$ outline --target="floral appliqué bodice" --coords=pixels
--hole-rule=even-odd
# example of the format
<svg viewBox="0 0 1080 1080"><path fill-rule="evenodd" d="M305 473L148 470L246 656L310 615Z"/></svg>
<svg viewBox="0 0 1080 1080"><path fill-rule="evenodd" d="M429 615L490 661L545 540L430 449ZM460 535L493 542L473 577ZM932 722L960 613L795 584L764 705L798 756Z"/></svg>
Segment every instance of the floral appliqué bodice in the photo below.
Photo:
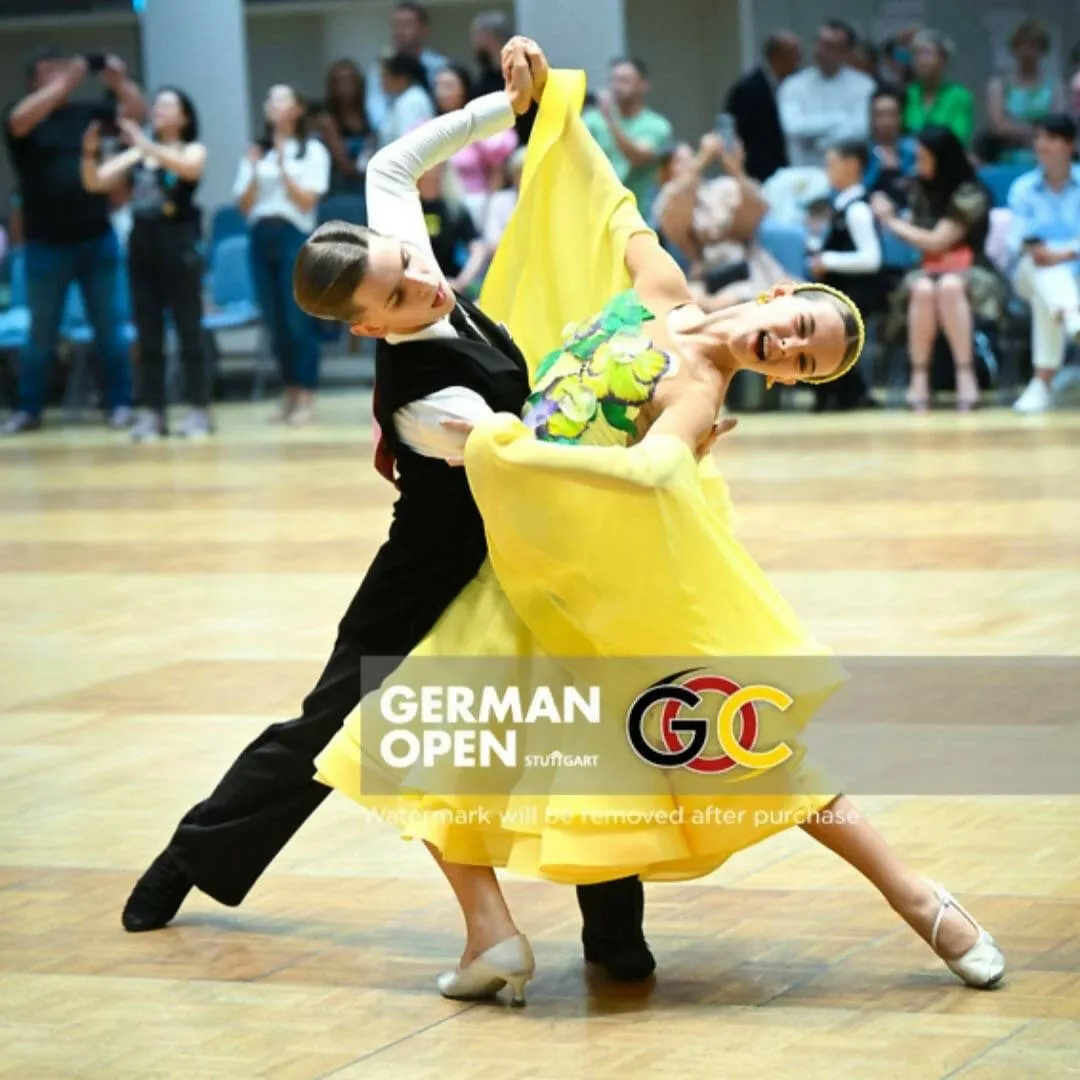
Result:
<svg viewBox="0 0 1080 1080"><path fill-rule="evenodd" d="M656 348L642 328L654 318L631 289L612 300L598 316L566 327L562 345L544 358L536 373L534 390L526 402L523 419L538 439L566 444L625 445L637 436L635 420L642 406L651 400L661 379L674 372L672 356Z"/></svg>

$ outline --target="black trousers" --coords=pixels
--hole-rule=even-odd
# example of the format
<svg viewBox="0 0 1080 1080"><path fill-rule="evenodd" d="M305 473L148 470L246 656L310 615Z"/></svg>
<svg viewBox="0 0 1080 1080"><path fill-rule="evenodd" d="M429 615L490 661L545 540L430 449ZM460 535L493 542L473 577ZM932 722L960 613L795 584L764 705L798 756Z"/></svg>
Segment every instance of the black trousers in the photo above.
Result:
<svg viewBox="0 0 1080 1080"><path fill-rule="evenodd" d="M445 609L480 568L486 549L478 514L476 533L456 549L469 551L468 557L447 557L448 546L433 545L424 560L399 537L417 531L396 521L389 540L380 550L342 622L331 657L296 719L269 727L242 752L208 798L191 809L181 821L170 842L170 850L198 888L222 904L238 906L269 864L331 792L314 778L314 759L327 745L363 697L362 668L365 657L404 657L427 633ZM640 927L641 890L636 878L578 888L582 909L597 935L602 927Z"/></svg>
<svg viewBox="0 0 1080 1080"><path fill-rule="evenodd" d="M177 222L162 218L136 221L129 240L129 266L133 315L139 337L143 403L148 408L163 414L166 407L166 360L164 346L166 312L171 315L180 343L186 399L193 407L204 408L209 404L209 364L204 345L202 291L203 259L199 250L200 233L198 222Z"/></svg>

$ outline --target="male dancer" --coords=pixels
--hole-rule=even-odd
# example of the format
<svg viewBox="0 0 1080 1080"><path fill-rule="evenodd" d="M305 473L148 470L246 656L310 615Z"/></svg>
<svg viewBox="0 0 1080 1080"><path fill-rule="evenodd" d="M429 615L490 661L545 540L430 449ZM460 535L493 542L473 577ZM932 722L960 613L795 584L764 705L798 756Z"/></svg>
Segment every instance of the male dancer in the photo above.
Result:
<svg viewBox="0 0 1080 1080"><path fill-rule="evenodd" d="M330 789L314 780L314 761L362 699L361 666L365 657L405 657L424 637L457 595L477 574L487 554L483 524L463 470L449 465L446 445L460 442L441 425L447 415L468 419L470 407L520 414L529 391L526 362L508 334L461 298L446 318L420 332L389 328L376 349L376 417L382 432L375 458L380 471L392 479L395 465L400 493L387 542L380 549L342 621L329 663L295 721L271 726L243 751L209 797L187 812L167 846L137 882L121 915L124 928L133 932L161 929L171 921L193 886L226 905L237 906L276 855L328 795ZM643 889L637 877L578 888L586 960L601 965L612 979L633 980L646 978L656 967L643 935ZM416 266L399 268L410 289L430 290L432 301L445 300L446 284L429 270L435 263L416 197L415 180L431 164L423 159L423 128L376 154L367 172L369 216L374 230L411 215L419 220ZM506 94L493 95L437 123L459 126L462 146L483 134L483 125L500 124L507 96L519 116L531 107L531 80L508 81ZM338 226L329 222L309 242L330 254L337 241Z"/></svg>

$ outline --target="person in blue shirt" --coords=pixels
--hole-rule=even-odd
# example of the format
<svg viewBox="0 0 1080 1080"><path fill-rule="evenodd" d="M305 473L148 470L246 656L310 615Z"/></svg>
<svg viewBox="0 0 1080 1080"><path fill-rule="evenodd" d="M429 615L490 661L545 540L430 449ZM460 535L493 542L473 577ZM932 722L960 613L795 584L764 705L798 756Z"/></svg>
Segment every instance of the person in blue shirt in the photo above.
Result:
<svg viewBox="0 0 1080 1080"><path fill-rule="evenodd" d="M1008 203L1012 218L1009 240L1010 252L1018 261L1014 282L1018 293L1032 304L1032 350L1034 377L1013 408L1025 414L1044 411L1053 405L1055 379L1062 365L1069 339L1080 341L1080 167L1073 163L1078 133L1076 121L1064 114L1047 117L1036 124L1034 148L1039 163L1038 168L1020 177L1011 187Z"/></svg>
<svg viewBox="0 0 1080 1080"><path fill-rule="evenodd" d="M870 159L863 179L863 185L868 194L883 192L899 207L906 207L910 178L914 175L916 159L916 140L902 133L903 101L899 91L881 88L874 94L871 104L871 125Z"/></svg>

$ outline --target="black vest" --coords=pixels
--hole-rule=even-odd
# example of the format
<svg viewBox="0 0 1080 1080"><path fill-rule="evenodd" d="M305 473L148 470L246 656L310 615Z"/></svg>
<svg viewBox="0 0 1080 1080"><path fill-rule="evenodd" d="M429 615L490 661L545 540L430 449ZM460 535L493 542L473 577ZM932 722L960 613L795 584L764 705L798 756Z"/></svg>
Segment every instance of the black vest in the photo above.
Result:
<svg viewBox="0 0 1080 1080"><path fill-rule="evenodd" d="M368 657L402 657L416 647L462 590L475 577L488 553L483 521L471 493L465 470L413 452L398 439L393 420L395 411L438 390L460 385L478 393L494 411L521 414L530 387L524 357L507 334L466 301L460 303L491 343L462 338L436 338L391 345L381 340L376 347L376 418L397 460L399 496L388 538L379 551L341 625L342 638Z"/></svg>
<svg viewBox="0 0 1080 1080"><path fill-rule="evenodd" d="M872 274L853 274L829 272L824 279L824 283L847 294L864 314L875 312L881 308L885 299L886 286L880 270ZM829 228L823 241L822 252L851 253L857 248L847 223L846 210L852 203L846 204L843 210L837 209L834 202Z"/></svg>

